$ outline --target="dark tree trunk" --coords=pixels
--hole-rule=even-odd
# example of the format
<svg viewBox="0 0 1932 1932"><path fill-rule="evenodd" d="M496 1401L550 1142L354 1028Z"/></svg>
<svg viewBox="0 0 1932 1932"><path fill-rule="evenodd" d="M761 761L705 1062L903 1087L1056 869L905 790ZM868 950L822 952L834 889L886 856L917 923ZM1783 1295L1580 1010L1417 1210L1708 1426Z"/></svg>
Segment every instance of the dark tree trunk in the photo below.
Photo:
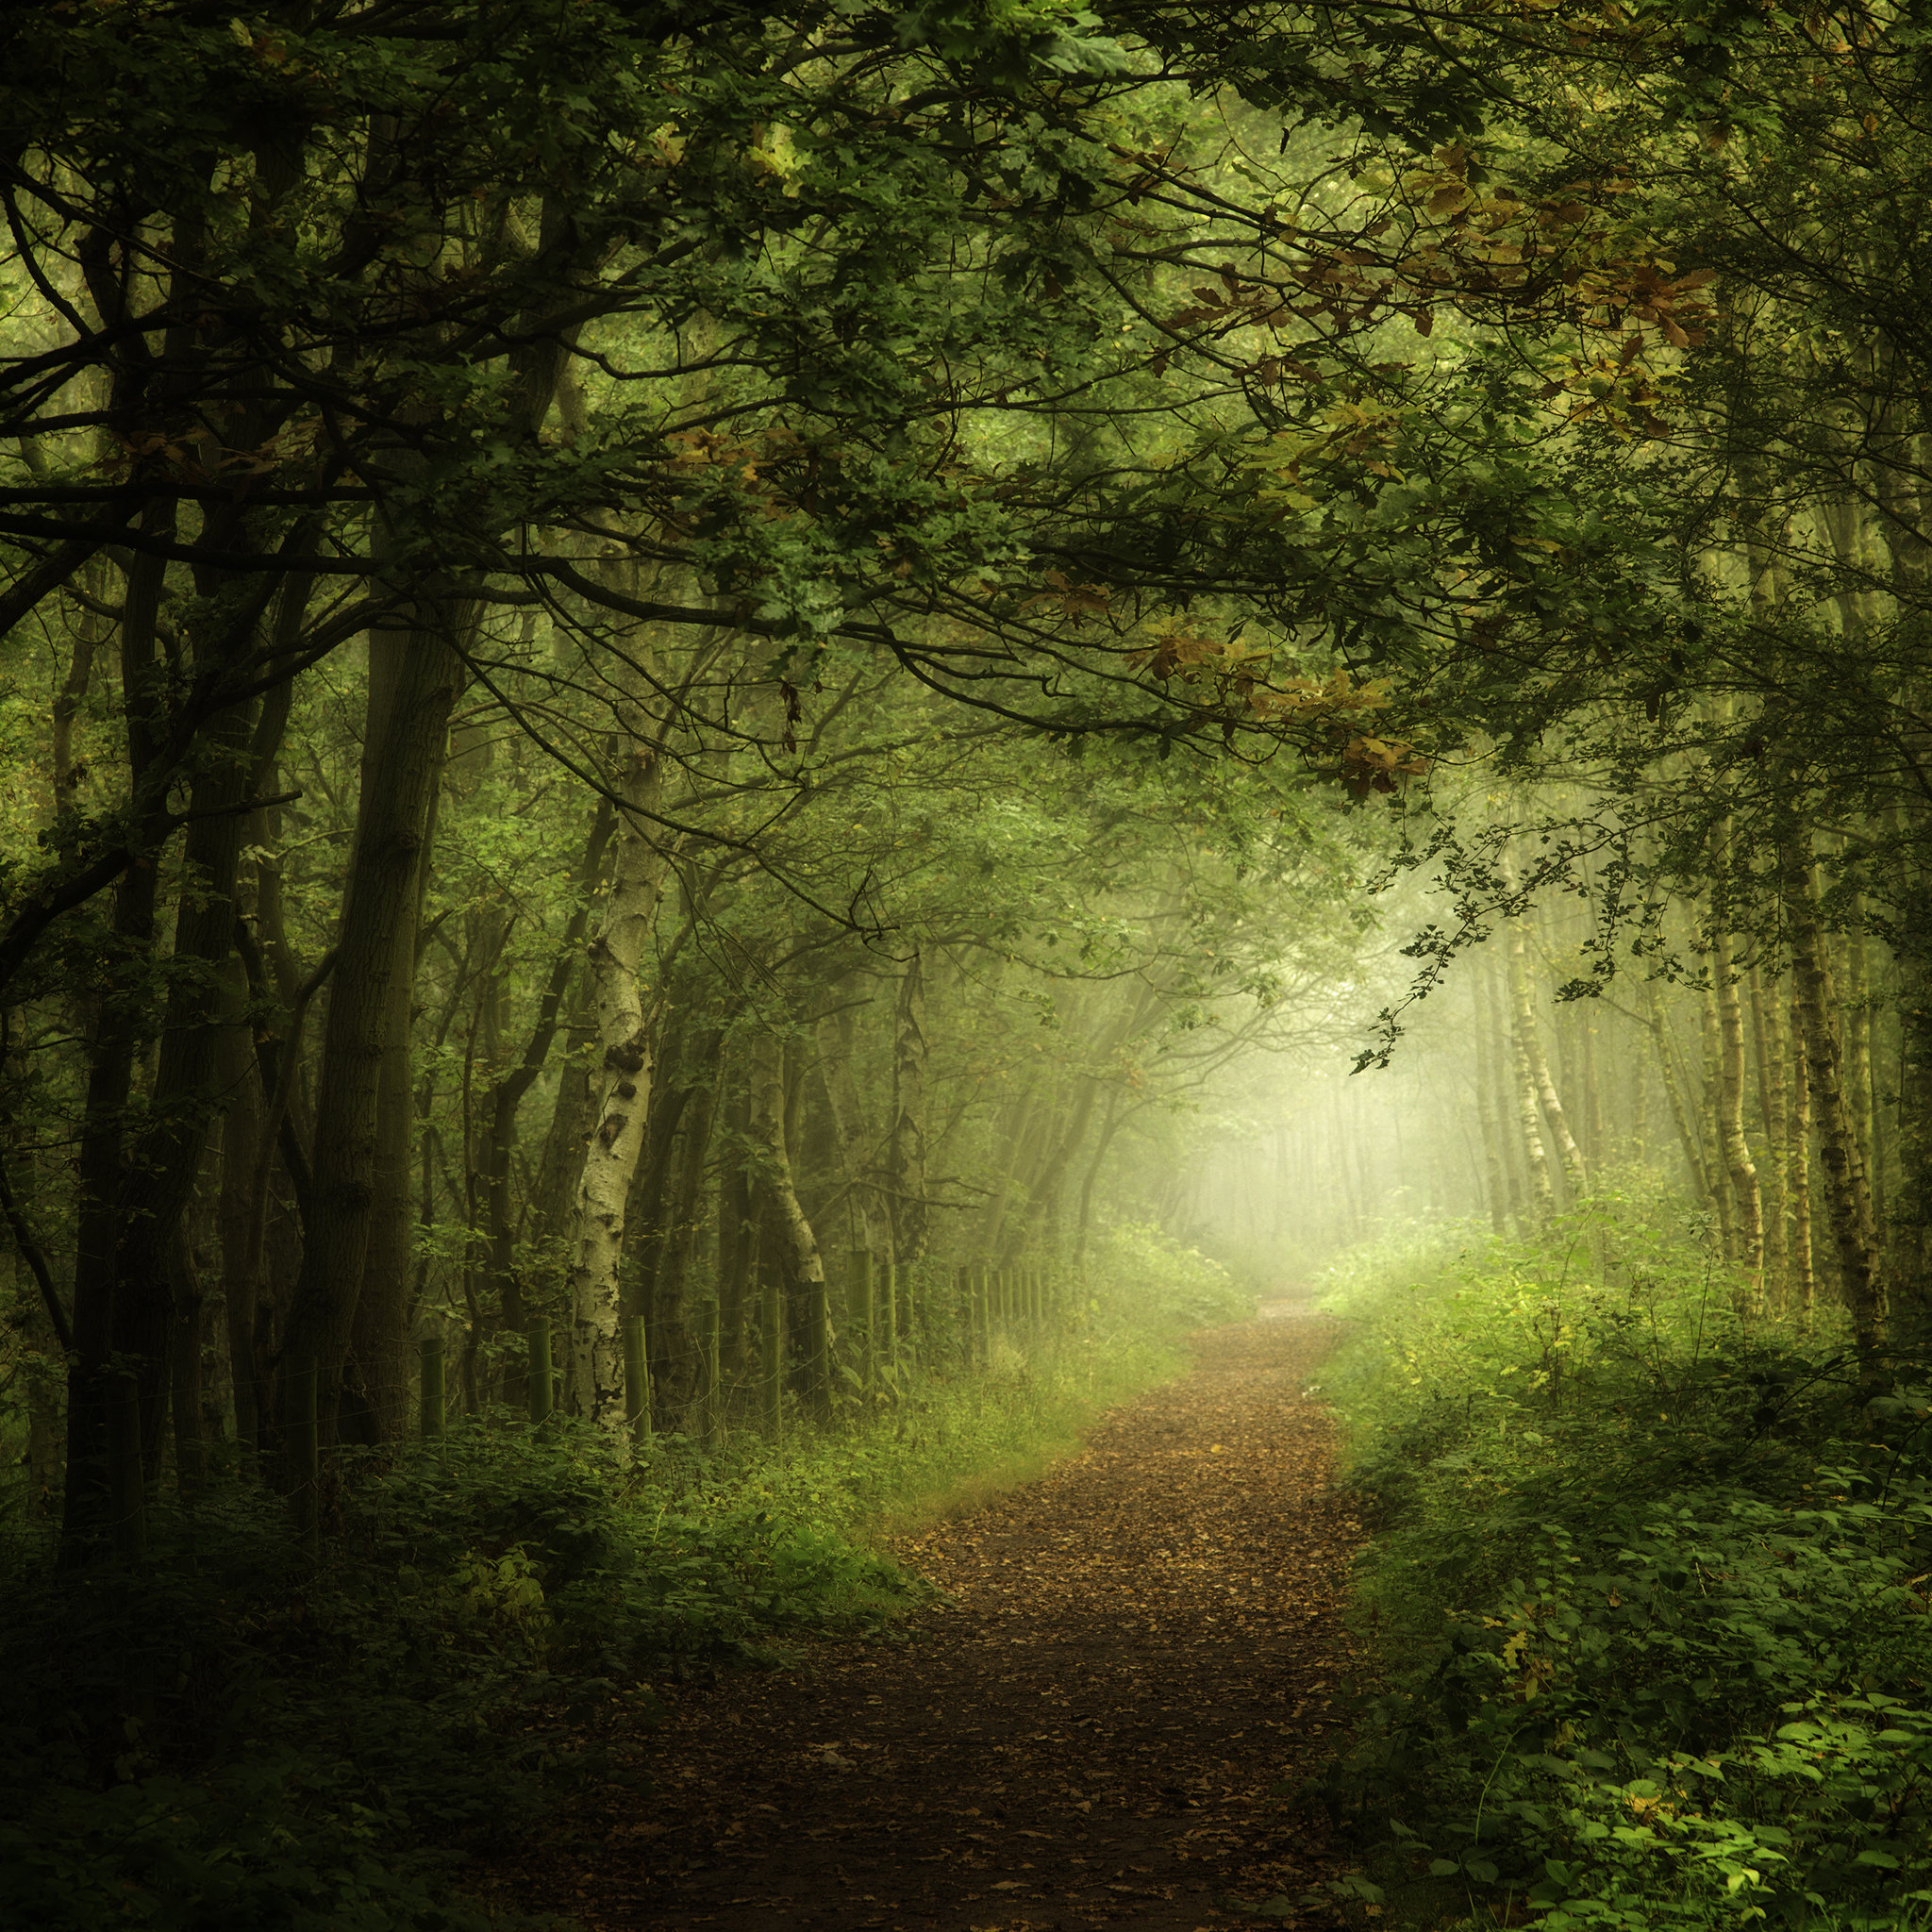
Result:
<svg viewBox="0 0 1932 1932"><path fill-rule="evenodd" d="M528 1318L515 1253L515 1229L511 1208L511 1164L520 1106L540 1075L559 1027L564 1001L588 926L589 909L616 819L608 802L601 802L591 823L580 874L582 898L566 925L558 958L540 1000L533 1027L516 1066L493 1083L484 1104L485 1127L480 1160L487 1236L487 1269L495 1291L497 1319L505 1330L520 1333Z"/></svg>
<svg viewBox="0 0 1932 1932"><path fill-rule="evenodd" d="M317 1094L312 1185L302 1268L284 1341L284 1357L316 1362L320 1425L325 1441L332 1439L368 1257L376 1195L379 1124L387 1049L393 1030L407 1023L414 970L422 864L449 718L462 677L458 651L442 633L421 631L373 635L369 718L356 841L351 858ZM397 1346L393 1322L385 1313L382 1344Z"/></svg>
<svg viewBox="0 0 1932 1932"><path fill-rule="evenodd" d="M1819 1136L1824 1197L1840 1270L1841 1291L1852 1324L1862 1380L1871 1387L1882 1380L1881 1355L1885 1332L1885 1306L1871 1202L1845 1089L1842 1052L1832 1023L1835 1002L1810 877L1809 836L1792 832L1780 843L1780 879L1791 947L1798 1012L1807 1061L1808 1095Z"/></svg>
<svg viewBox="0 0 1932 1932"><path fill-rule="evenodd" d="M727 1387L736 1386L746 1370L745 1339L752 1304L752 1275L757 1239L757 1225L748 1158L751 1145L750 1094L741 1071L728 1065L724 1145L721 1154L718 1183L718 1290L721 1375Z"/></svg>
<svg viewBox="0 0 1932 1932"><path fill-rule="evenodd" d="M926 1134L928 1074L924 959L917 948L911 953L901 978L894 1017L893 1117L890 1139L891 1183L891 1212L895 1257L902 1267L916 1263L927 1254L930 1239L930 1217L926 1200Z"/></svg>

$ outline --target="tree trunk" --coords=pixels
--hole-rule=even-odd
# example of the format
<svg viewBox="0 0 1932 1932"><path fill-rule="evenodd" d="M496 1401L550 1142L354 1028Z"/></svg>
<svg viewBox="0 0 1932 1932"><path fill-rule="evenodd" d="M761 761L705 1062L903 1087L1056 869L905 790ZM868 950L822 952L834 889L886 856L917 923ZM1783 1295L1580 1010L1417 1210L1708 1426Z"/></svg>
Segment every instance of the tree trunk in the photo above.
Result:
<svg viewBox="0 0 1932 1932"><path fill-rule="evenodd" d="M1678 1141L1698 1207L1714 1209L1713 1191L1704 1157L1701 1135L1691 1114L1683 1075L1670 1030L1668 1015L1654 980L1645 984L1648 1026L1656 1048L1658 1064Z"/></svg>
<svg viewBox="0 0 1932 1932"><path fill-rule="evenodd" d="M594 1122L591 1072L581 1044L592 1033L591 986L588 974L580 970L574 974L564 1030L570 1046L558 1071L558 1083L536 1174L521 1220L526 1271L517 1283L527 1315L549 1312L559 1297L567 1271L565 1253L578 1178ZM503 1369L503 1400L520 1407L526 1398L521 1351L512 1350Z"/></svg>
<svg viewBox="0 0 1932 1932"><path fill-rule="evenodd" d="M1582 1155L1573 1136L1540 1040L1535 1015L1534 991L1528 969L1525 921L1519 917L1508 921L1507 953L1510 989L1520 1068L1528 1079L1532 1109L1540 1104L1574 1199L1585 1191L1586 1179ZM1555 1207L1540 1136L1532 1133L1530 1119L1525 1117L1525 1136L1536 1141L1541 1175L1537 1188L1540 1206L1546 1216ZM1513 888L1515 875L1513 864L1505 866L1505 882Z"/></svg>
<svg viewBox="0 0 1932 1932"><path fill-rule="evenodd" d="M659 1292L673 1216L674 1172L682 1122L697 1087L689 1071L694 1058L691 1027L679 1022L680 1002L674 997L669 1001L670 1014L658 1041L642 1148L626 1202L625 1309L644 1319L654 1392L660 1397L672 1390L680 1404L689 1396L687 1359L691 1352L679 1312L667 1318L667 1302Z"/></svg>
<svg viewBox="0 0 1932 1932"><path fill-rule="evenodd" d="M1703 1053L1703 1074L1699 1136L1720 1232L1719 1252L1725 1267L1737 1265L1738 1234L1735 1198L1728 1182L1721 1124L1722 1103L1723 1054L1714 981L1700 1000L1700 1025Z"/></svg>
<svg viewBox="0 0 1932 1932"><path fill-rule="evenodd" d="M1932 1311L1932 894L1925 873L1916 866L1903 896L1895 942L1900 1038L1897 1128L1890 1164L1892 1186L1885 1254L1890 1306L1923 1314Z"/></svg>
<svg viewBox="0 0 1932 1932"><path fill-rule="evenodd" d="M926 1201L927 1043L923 955L914 947L901 977L894 1015L893 1118L890 1139L893 1248L902 1269L924 1258L930 1244L930 1218Z"/></svg>
<svg viewBox="0 0 1932 1932"><path fill-rule="evenodd" d="M1533 1010L1524 956L1524 938L1520 921L1510 921L1507 946L1512 1018L1510 1036L1516 1076L1517 1113L1523 1154L1529 1183L1530 1210L1538 1226L1546 1226L1555 1216L1556 1203L1539 1114L1539 1091L1534 1046Z"/></svg>
<svg viewBox="0 0 1932 1932"><path fill-rule="evenodd" d="M116 881L110 927L96 946L103 962L92 1016L76 1160L77 1197L61 1562L73 1567L106 1552L117 1518L111 1439L120 1392L112 1357L135 1357L153 1398L161 1394L169 1323L167 1296L152 1272L131 1273L127 1244L129 1108L139 1054L156 1025L149 991L160 856L171 831L163 799L155 799L129 827L129 841L140 857ZM156 630L164 568L159 558L137 555L128 565L121 625L122 705L127 738L130 808L142 799L167 727ZM156 507L145 519L149 535L173 539L173 513ZM142 1436L158 1440L160 1402L151 1398Z"/></svg>
<svg viewBox="0 0 1932 1932"><path fill-rule="evenodd" d="M1742 1015L1730 933L1720 928L1713 936L1712 963L1719 1031L1720 1076L1717 1098L1719 1139L1730 1185L1736 1232L1734 1259L1744 1278L1740 1311L1754 1317L1762 1312L1764 1285L1764 1234L1759 1180L1744 1131L1744 1042Z"/></svg>
<svg viewBox="0 0 1932 1932"><path fill-rule="evenodd" d="M1492 1113L1497 1124L1498 1142L1509 1224L1524 1232L1529 1227L1524 1195L1527 1171L1520 1124L1520 1088L1515 1075L1513 1035L1508 1023L1507 991L1503 982L1503 970L1494 956L1485 956L1477 970L1477 986L1481 1025L1491 1047Z"/></svg>
<svg viewBox="0 0 1932 1932"><path fill-rule="evenodd" d="M316 1363L318 1425L324 1446L332 1443L368 1256L376 1190L381 1100L386 1070L393 1081L391 1036L408 1018L414 975L423 858L451 710L461 684L461 660L448 635L425 631L372 633L369 708L357 828L349 869L318 1082L310 1197L302 1266L284 1340L283 1357ZM470 611L451 613L452 629L467 628Z"/></svg>
<svg viewBox="0 0 1932 1932"><path fill-rule="evenodd" d="M764 1190L773 1211L775 1231L786 1251L788 1274L799 1292L806 1391L813 1413L824 1421L831 1408L831 1328L824 1270L815 1233L799 1202L788 1146L782 1048L774 1036L758 1038L751 1056L752 1133L764 1157Z"/></svg>
<svg viewBox="0 0 1932 1932"><path fill-rule="evenodd" d="M609 802L600 801L590 830L579 876L582 896L566 924L557 958L541 997L529 1037L516 1065L494 1079L483 1105L485 1124L480 1162L485 1211L487 1271L495 1294L495 1318L504 1331L521 1335L528 1319L515 1251L515 1226L511 1209L511 1166L520 1106L540 1075L560 1024L563 1004L577 960L615 821ZM525 1393L521 1385L507 1399L521 1402Z"/></svg>
<svg viewBox="0 0 1932 1932"><path fill-rule="evenodd" d="M413 1150L417 1111L412 1067L413 1000L422 902L433 843L433 801L418 870L415 909L405 923L410 960L391 973L386 991L367 1237L360 1286L356 1296L349 1354L345 1363L338 1429L342 1440L373 1446L407 1435L409 1371L408 1315L416 1211ZM435 760L439 784L443 760L439 754Z"/></svg>
<svg viewBox="0 0 1932 1932"><path fill-rule="evenodd" d="M1098 1078L1087 1076L1065 1126L1049 1143L1049 1150L1029 1179L1026 1205L1018 1227L1008 1235L1002 1253L1008 1266L1018 1266L1046 1221L1056 1214L1067 1171L1086 1138L1094 1108L1102 1089Z"/></svg>
<svg viewBox="0 0 1932 1932"><path fill-rule="evenodd" d="M260 1131L259 1099L251 1050L238 1022L225 1030L220 1072L228 1105L221 1125L222 1156L217 1212L221 1253L221 1303L237 1443L245 1468L259 1449L259 1389L253 1347L253 1282L243 1275L247 1251L247 1217L251 1197L250 1181Z"/></svg>
<svg viewBox="0 0 1932 1932"><path fill-rule="evenodd" d="M1500 1236L1507 1233L1507 1199L1502 1144L1494 1101L1493 1043L1488 1008L1480 983L1473 991L1476 1112L1490 1213L1493 1231Z"/></svg>
<svg viewBox="0 0 1932 1932"><path fill-rule="evenodd" d="M644 1311L648 1327L683 1337L691 1353L690 1370L683 1379L701 1416L700 1437L708 1443L715 1425L717 1351L717 1305L714 1293L693 1311L688 1288L704 1205L704 1181L716 1109L718 1057L723 1036L713 1031L701 1042L691 1070L696 1076L682 1112L683 1130L675 1166L675 1178L663 1206L658 1264L655 1272L651 1307Z"/></svg>
<svg viewBox="0 0 1932 1932"><path fill-rule="evenodd" d="M1754 965L1750 974L1752 1029L1762 1121L1767 1150L1765 1227L1766 1287L1770 1305L1782 1308L1788 1296L1790 1271L1790 1212L1786 1167L1788 1089L1782 1004L1774 990L1768 999L1760 969Z"/></svg>
<svg viewBox="0 0 1932 1932"><path fill-rule="evenodd" d="M1098 1175L1123 1120L1120 1106L1122 1094L1119 1086L1109 1087L1107 1109L1094 1151L1087 1165L1079 1195L1073 1250L1070 1266L1076 1281L1084 1282L1085 1258L1091 1220L1092 1203Z"/></svg>
<svg viewBox="0 0 1932 1932"><path fill-rule="evenodd" d="M1874 1386L1881 1377L1880 1352L1884 1342L1885 1312L1870 1197L1845 1093L1841 1053L1831 1021L1834 1000L1813 892L1808 834L1789 833L1779 847L1780 884L1790 934L1799 1016L1804 1037L1811 1107L1817 1121L1825 1200L1864 1384Z"/></svg>
<svg viewBox="0 0 1932 1932"><path fill-rule="evenodd" d="M627 740L612 789L619 806L610 886L602 927L588 948L588 964L600 1060L591 1071L592 1120L566 1240L571 1324L565 1397L575 1413L617 1436L624 1429L621 1264L629 1191L642 1152L652 1077L651 1030L639 976L657 906L663 863L651 833L661 781L657 748L646 736L641 708L628 701L620 707L619 727Z"/></svg>
<svg viewBox="0 0 1932 1932"><path fill-rule="evenodd" d="M850 1206L850 1227L854 1245L869 1252L891 1246L891 1217L884 1212L875 1178L881 1145L868 1127L868 1110L859 1091L856 1073L858 1008L853 997L841 997L839 1011L817 1028L822 1060L836 1124L840 1171ZM841 981L837 991L842 994L859 983L856 974Z"/></svg>
<svg viewBox="0 0 1932 1932"><path fill-rule="evenodd" d="M1799 1333L1809 1334L1813 1316L1815 1293L1809 1147L1812 1121L1807 1052L1800 997L1794 977L1790 1008L1790 1106L1787 1123L1786 1158L1787 1162L1786 1194L1790 1207L1790 1299L1795 1305Z"/></svg>
<svg viewBox="0 0 1932 1932"><path fill-rule="evenodd" d="M1844 974L1842 1027L1846 1104L1873 1205L1874 1233L1882 1240L1885 1206L1879 1192L1875 1153L1873 1064L1873 1024L1869 948L1862 925L1863 908L1861 896L1854 895L1848 911L1853 923L1841 944Z"/></svg>
<svg viewBox="0 0 1932 1932"><path fill-rule="evenodd" d="M720 1163L717 1209L718 1226L717 1285L720 1337L720 1373L727 1387L739 1384L746 1369L745 1335L751 1311L753 1259L756 1250L756 1225L751 1180L746 1159L751 1139L750 1096L734 1051L730 1063L724 1125L726 1145Z"/></svg>

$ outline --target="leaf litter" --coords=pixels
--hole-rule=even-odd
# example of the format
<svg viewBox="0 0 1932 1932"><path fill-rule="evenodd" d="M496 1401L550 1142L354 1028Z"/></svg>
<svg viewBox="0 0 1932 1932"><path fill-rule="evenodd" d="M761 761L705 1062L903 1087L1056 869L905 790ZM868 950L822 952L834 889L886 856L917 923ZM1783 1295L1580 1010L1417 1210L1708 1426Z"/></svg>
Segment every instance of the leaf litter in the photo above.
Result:
<svg viewBox="0 0 1932 1932"><path fill-rule="evenodd" d="M1313 1926L1331 1920L1318 1890L1344 1863L1291 1794L1330 1755L1355 1656L1341 1614L1361 1526L1333 1488L1335 1428L1307 1383L1335 1339L1333 1324L1292 1302L1191 1338L1193 1372L1105 1415L1079 1454L973 1514L891 1543L892 1555L940 1586L944 1600L911 1619L913 1642L810 1641L789 1672L733 1674L672 1689L662 1724L626 1740L605 1733L610 1779L590 1778L561 1814L490 1863L487 1889L597 1931L868 1932L1184 1932L1268 1922Z"/></svg>

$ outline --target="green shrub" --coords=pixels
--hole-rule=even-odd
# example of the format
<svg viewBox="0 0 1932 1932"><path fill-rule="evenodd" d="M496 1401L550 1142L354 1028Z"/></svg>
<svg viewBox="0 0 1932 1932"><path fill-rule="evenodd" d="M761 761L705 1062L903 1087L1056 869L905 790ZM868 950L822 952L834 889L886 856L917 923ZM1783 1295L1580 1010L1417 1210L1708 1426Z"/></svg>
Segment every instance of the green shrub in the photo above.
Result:
<svg viewBox="0 0 1932 1932"><path fill-rule="evenodd" d="M1095 1239L1090 1274L1103 1286L1094 1296L1095 1310L1103 1323L1131 1329L1184 1329L1247 1319L1255 1312L1255 1297L1238 1286L1226 1267L1146 1224L1121 1222L1105 1230Z"/></svg>
<svg viewBox="0 0 1932 1932"><path fill-rule="evenodd" d="M1866 1410L1836 1337L1801 1341L1773 1323L1740 1324L1703 1252L1636 1190L1589 1202L1541 1243L1509 1243L1467 1228L1444 1232L1432 1257L1356 1256L1334 1273L1331 1303L1357 1330L1328 1378L1349 1426L1353 1476L1379 1531L1360 1572L1360 1605L1382 1662L1382 1688L1363 1702L1354 1749L1325 1782L1325 1797L1374 1846L1366 1889L1403 1887L1416 1918L1481 1920L1527 1904L1550 1927L1904 1926L1932 1920L1932 1653L1924 1591L1932 1562L1932 1464L1924 1452L1932 1394L1904 1386L1877 1414Z"/></svg>
<svg viewBox="0 0 1932 1932"><path fill-rule="evenodd" d="M622 1476L590 1433L563 1427L543 1434L470 1423L437 1446L365 1460L341 1490L339 1530L311 1565L276 1500L242 1485L218 1488L191 1511L154 1510L149 1564L49 1574L41 1550L22 1548L0 1594L0 1920L67 1932L117 1924L275 1932L283 1927L456 1928L484 1922L450 1899L448 1863L474 1834L537 1814L569 1763L561 1713L608 1711L648 1723L655 1704L641 1680L694 1656L758 1655L777 1632L854 1621L860 1592L873 1618L913 1601L911 1585L879 1557L809 1526L703 1508L664 1482Z"/></svg>

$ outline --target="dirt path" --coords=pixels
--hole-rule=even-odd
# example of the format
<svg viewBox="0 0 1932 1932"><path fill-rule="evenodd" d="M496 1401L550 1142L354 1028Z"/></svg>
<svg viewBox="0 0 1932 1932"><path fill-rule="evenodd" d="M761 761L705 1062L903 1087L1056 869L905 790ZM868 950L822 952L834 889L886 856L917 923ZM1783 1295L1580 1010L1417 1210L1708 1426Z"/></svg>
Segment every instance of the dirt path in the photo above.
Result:
<svg viewBox="0 0 1932 1932"><path fill-rule="evenodd" d="M575 1841L518 1859L524 1902L605 1928L1008 1932L1100 1927L1168 1932L1266 1923L1223 1910L1214 1900L1297 1896L1325 1874L1322 1847L1292 1826L1270 1789L1322 1761L1330 1692L1348 1662L1337 1610L1357 1526L1324 1492L1330 1474L1331 1424L1302 1391L1331 1339L1326 1324L1289 1304L1270 1318L1197 1336L1197 1373L1111 1413L1079 1457L985 1510L901 1545L901 1555L949 1591L953 1607L928 1614L924 1642L816 1645L802 1671L740 1675L684 1692L642 1752L655 1790L586 1794L567 1808Z"/></svg>

